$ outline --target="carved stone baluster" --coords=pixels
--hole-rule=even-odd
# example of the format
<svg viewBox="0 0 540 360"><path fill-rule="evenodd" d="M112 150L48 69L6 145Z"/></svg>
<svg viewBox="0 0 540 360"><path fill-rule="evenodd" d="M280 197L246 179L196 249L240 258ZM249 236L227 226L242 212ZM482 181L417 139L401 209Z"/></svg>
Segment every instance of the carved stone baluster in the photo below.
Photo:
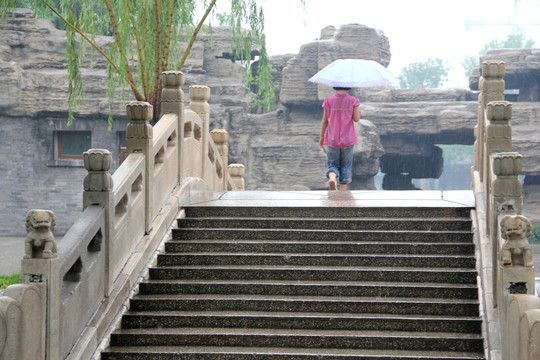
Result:
<svg viewBox="0 0 540 360"><path fill-rule="evenodd" d="M88 173L83 182L84 192L107 192L112 190L113 186L113 181L109 172L112 162L112 156L111 152L105 149L91 149L83 154L84 165ZM90 204L84 203L82 208L85 208Z"/></svg>
<svg viewBox="0 0 540 360"><path fill-rule="evenodd" d="M495 175L492 184L491 194L493 198L493 207L496 212L495 216L503 212L512 212L518 214L522 214L522 185L518 177L521 173L522 167L522 155L516 152L502 152L493 154L492 159L493 174Z"/></svg>
<svg viewBox="0 0 540 360"><path fill-rule="evenodd" d="M494 154L490 157L492 165L490 167L492 170L491 181L489 195L487 198L489 206L486 210L486 222L487 232L491 234L491 239L493 266L493 279L494 299L495 303L499 303L500 299L500 292L496 290L501 289L499 273L499 264L495 259L499 259L499 252L500 246L499 242L500 236L499 230L501 230L499 223L500 217L506 214L518 215L522 213L522 186L518 177L522 169L522 157L519 153L513 152L503 152Z"/></svg>
<svg viewBox="0 0 540 360"><path fill-rule="evenodd" d="M147 102L139 102L137 101L129 103L126 107L127 118L129 122L126 131L126 146L127 154L134 152L142 152L148 155L149 146L153 137L153 129L150 124L153 114L153 106Z"/></svg>
<svg viewBox="0 0 540 360"><path fill-rule="evenodd" d="M154 168L154 159L149 157L153 144L153 128L150 124L153 114L153 106L147 102L132 102L126 106L127 117L129 122L126 131L126 144L127 154L138 152L145 154L146 158L145 182L146 186L145 191L145 229L148 233L151 228L150 206L153 195L151 191L151 179L150 174L153 174Z"/></svg>
<svg viewBox="0 0 540 360"><path fill-rule="evenodd" d="M504 101L504 91L505 83L503 79L505 72L505 62L493 60L482 62L482 75L479 80L480 95L479 93L478 121L477 128L475 132L476 137L475 148L475 162L474 167L479 173L481 180L485 181L484 177L485 173L486 158L490 154L485 152L485 109L488 103L492 101Z"/></svg>
<svg viewBox="0 0 540 360"><path fill-rule="evenodd" d="M184 74L179 71L166 71L162 73L162 86L163 84L161 103L161 111L162 115L168 113L173 113L177 114L178 123L177 132L178 140L177 138L178 150L178 180L182 179L184 140L184 93L181 88L184 84Z"/></svg>
<svg viewBox="0 0 540 360"><path fill-rule="evenodd" d="M191 102L189 108L191 110L198 114L201 119L203 124L202 135L202 155L201 164L202 168L201 175L202 179L206 180L206 164L209 150L208 145L210 111L210 107L208 103L210 96L210 88L206 86L190 86L189 91Z"/></svg>
<svg viewBox="0 0 540 360"><path fill-rule="evenodd" d="M215 129L211 131L211 136L216 146L220 156L222 160L223 167L221 169L222 189L226 191L227 189L227 182L226 175L228 164L228 140L229 136L227 131L223 129Z"/></svg>
<svg viewBox="0 0 540 360"><path fill-rule="evenodd" d="M110 240L112 236L112 230L114 227L114 217L115 211L113 193L113 179L109 172L112 162L112 156L111 152L105 149L91 149L83 154L84 165L88 173L83 182L84 189L83 196L83 208L85 209L91 205L100 205L104 207L105 211L105 227L103 231L104 246L106 255L107 269L113 268L110 263ZM112 290L112 284L114 280L111 272L105 278L105 292L108 296Z"/></svg>
<svg viewBox="0 0 540 360"><path fill-rule="evenodd" d="M499 238L506 240L501 245L498 258L494 258L494 262L498 263L498 271L499 285L496 289L498 296L499 309L503 359L516 359L516 348L520 346L519 352L527 350L526 342L516 343L516 330L520 329L517 325L521 320L514 317L520 314L513 313L509 318L509 296L513 295L517 296L532 295L530 299L537 300L535 292L535 279L531 246L528 241L532 228L530 221L522 215L506 215L500 217ZM521 331L519 336L529 337ZM537 305L531 304L534 308L538 309ZM526 357L531 359L534 357Z"/></svg>
<svg viewBox="0 0 540 360"><path fill-rule="evenodd" d="M38 323L25 325L35 326L48 336L41 338L44 342L45 359L59 359L61 346L60 329L60 322L61 292L62 280L60 274L60 261L57 255L57 247L53 234L56 218L53 212L49 210L30 210L26 216L26 229L28 233L25 244L25 255L21 263L21 273L23 283L36 285L45 298L41 304L36 304L44 315Z"/></svg>
<svg viewBox="0 0 540 360"><path fill-rule="evenodd" d="M244 176L245 174L245 166L241 164L231 164L228 166L228 170L235 188L235 190L244 190L245 186ZM231 189L226 189L229 190L233 190Z"/></svg>
<svg viewBox="0 0 540 360"><path fill-rule="evenodd" d="M486 197L487 207L486 205L488 219L492 219L492 215L496 217L496 211L493 211L492 196L493 192L492 185L492 162L491 158L493 154L500 152L512 152L512 130L509 122L512 116L512 104L505 101L492 101L487 105L486 110L487 125L484 130L485 134L485 142L484 149L486 157L484 167L485 172L483 177L490 196ZM491 223L487 225L488 234L492 234L492 230L496 228Z"/></svg>

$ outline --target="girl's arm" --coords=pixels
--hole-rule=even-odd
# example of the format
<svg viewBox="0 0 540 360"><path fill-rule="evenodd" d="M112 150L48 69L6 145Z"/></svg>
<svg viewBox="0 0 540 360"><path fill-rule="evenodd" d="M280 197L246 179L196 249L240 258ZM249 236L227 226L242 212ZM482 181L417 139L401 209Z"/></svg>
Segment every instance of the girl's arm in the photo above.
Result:
<svg viewBox="0 0 540 360"><path fill-rule="evenodd" d="M322 148L324 144L324 138L328 123L327 114L326 110L327 109L323 108L323 115L321 123L321 127L319 144Z"/></svg>
<svg viewBox="0 0 540 360"><path fill-rule="evenodd" d="M360 117L359 106L355 106L353 110L353 120L354 122L358 122L360 119Z"/></svg>

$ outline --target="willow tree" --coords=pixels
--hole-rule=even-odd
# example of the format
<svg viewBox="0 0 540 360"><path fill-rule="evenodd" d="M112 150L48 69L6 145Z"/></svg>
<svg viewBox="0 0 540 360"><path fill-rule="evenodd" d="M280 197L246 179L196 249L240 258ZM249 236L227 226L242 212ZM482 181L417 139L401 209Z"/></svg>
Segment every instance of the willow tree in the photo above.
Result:
<svg viewBox="0 0 540 360"><path fill-rule="evenodd" d="M159 113L161 90L160 74L165 70L181 70L199 33L217 6L218 0L0 0L0 10L3 17L7 16L16 6L30 7L37 16L56 20L55 24L64 24L67 39L66 54L69 85L68 91L69 123L73 121L73 112L84 99L84 93L80 67L89 47L105 58L107 63L108 96L110 109L109 125L112 121L112 100L118 88L130 89L136 100L150 102L154 107L154 120ZM226 13L232 36L231 49L237 60L245 66L248 81L260 84L258 98L269 107L274 95L265 84L269 84L271 71L265 46L263 10L252 0L220 0L218 5L227 4L218 10ZM249 69L252 50L256 48L259 55L259 73L253 78ZM95 40L97 35L112 35L113 41L107 49L101 48ZM181 43L188 44L183 48L179 48Z"/></svg>

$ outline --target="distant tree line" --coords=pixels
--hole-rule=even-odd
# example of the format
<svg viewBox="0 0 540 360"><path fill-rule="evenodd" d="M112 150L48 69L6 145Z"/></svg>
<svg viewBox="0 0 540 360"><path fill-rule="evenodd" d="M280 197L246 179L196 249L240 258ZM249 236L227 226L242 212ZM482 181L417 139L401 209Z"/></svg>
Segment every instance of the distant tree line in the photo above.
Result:
<svg viewBox="0 0 540 360"><path fill-rule="evenodd" d="M415 62L411 63L402 69L399 77L400 81L400 87L410 89L437 88L443 85L448 79L449 66L443 59L437 58L429 58L423 62ZM467 55L461 64L465 71L465 75L468 79L474 68L479 65L479 58L485 54L488 50L506 48L531 48L535 46L535 42L531 39L526 39L523 31L514 31L504 40L491 40L482 47L477 56L473 55Z"/></svg>

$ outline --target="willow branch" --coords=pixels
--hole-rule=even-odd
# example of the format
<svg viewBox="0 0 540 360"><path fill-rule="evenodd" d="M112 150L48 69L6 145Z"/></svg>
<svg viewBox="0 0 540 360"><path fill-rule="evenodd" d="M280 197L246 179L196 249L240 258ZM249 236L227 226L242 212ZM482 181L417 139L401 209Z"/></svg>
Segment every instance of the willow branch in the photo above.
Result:
<svg viewBox="0 0 540 360"><path fill-rule="evenodd" d="M155 8L155 27L156 31L155 36L155 55L154 78L154 91L153 89L154 96L157 96L157 92L160 86L161 66L162 53L161 52L161 40L162 42L161 33L161 17L160 19L161 11L161 0L154 0Z"/></svg>
<svg viewBox="0 0 540 360"><path fill-rule="evenodd" d="M168 3L167 19L166 30L166 34L164 43L162 67L162 71L166 71L168 66L168 60L170 48L170 44L172 33L173 12L174 10L174 0L169 0Z"/></svg>
<svg viewBox="0 0 540 360"><path fill-rule="evenodd" d="M204 15L199 22L193 33L189 43L177 68L177 71L181 71L180 70L184 64L200 30L206 19L209 15L217 0L212 0Z"/></svg>
<svg viewBox="0 0 540 360"><path fill-rule="evenodd" d="M137 89L135 84L126 76L106 53L91 39L83 32L72 24L66 19L51 5L46 1L43 3L60 19L70 28L77 33L84 39L103 56L106 60L117 72L121 76L123 76L130 85L136 97L140 97L142 96Z"/></svg>
<svg viewBox="0 0 540 360"><path fill-rule="evenodd" d="M126 5L130 14L132 27L133 29L136 42L139 60L140 65L141 77L143 88L144 95L146 99L149 99L149 85L146 70L144 52L143 54L142 45L140 39L137 25L134 20L135 19L131 5L129 0L126 0Z"/></svg>
<svg viewBox="0 0 540 360"><path fill-rule="evenodd" d="M125 52L122 46L122 41L119 30L114 13L111 2L110 0L104 0L109 14L110 19L113 29L115 40L116 40L121 59L122 59L125 64L126 68L126 76L131 87L138 101L146 100L140 93L136 87L135 82L126 57Z"/></svg>

